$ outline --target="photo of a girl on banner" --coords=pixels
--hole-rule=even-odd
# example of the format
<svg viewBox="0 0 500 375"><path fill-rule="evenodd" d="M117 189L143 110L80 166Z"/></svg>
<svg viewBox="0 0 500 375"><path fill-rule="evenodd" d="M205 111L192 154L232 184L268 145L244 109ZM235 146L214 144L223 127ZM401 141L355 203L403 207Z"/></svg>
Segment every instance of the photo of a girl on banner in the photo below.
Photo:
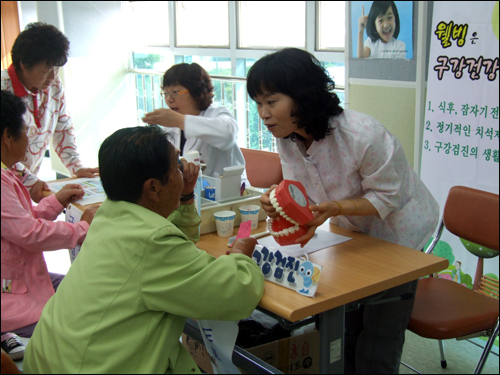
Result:
<svg viewBox="0 0 500 375"><path fill-rule="evenodd" d="M360 58L403 59L412 59L412 17L413 13L412 2L376 1L371 2L365 1L351 3L353 52L355 50L355 57Z"/></svg>

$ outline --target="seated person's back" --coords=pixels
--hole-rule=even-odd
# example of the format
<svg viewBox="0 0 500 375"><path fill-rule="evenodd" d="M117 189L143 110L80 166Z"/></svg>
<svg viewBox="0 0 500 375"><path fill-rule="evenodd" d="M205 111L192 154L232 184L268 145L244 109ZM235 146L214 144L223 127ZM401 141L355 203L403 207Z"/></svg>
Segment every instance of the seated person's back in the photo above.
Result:
<svg viewBox="0 0 500 375"><path fill-rule="evenodd" d="M179 341L186 319L238 320L249 316L263 295L264 280L261 271L249 256L236 253L215 258L196 248L193 242L199 239L199 218L191 196L199 168L183 160L180 169L177 152L158 127L138 127L118 130L104 142L99 152L99 164L102 183L108 197L97 213L81 250L56 294L49 300L27 349L24 365L26 372L42 372L157 373L162 372L189 373L198 372L196 365ZM255 242L241 242L240 252L251 255ZM181 196L189 198L182 202Z"/></svg>

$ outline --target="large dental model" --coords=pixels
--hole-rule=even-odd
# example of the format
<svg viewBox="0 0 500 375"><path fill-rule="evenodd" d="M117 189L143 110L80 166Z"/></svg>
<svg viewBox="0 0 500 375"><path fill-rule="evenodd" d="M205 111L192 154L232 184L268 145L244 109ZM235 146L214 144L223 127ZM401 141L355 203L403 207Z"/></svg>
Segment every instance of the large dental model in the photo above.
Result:
<svg viewBox="0 0 500 375"><path fill-rule="evenodd" d="M295 244L295 240L307 233L308 228L304 225L313 219L313 213L308 209L309 204L304 186L300 182L288 180L283 180L270 194L270 201L273 206L280 215L279 218L268 220L268 229L270 233L278 243L283 246Z"/></svg>

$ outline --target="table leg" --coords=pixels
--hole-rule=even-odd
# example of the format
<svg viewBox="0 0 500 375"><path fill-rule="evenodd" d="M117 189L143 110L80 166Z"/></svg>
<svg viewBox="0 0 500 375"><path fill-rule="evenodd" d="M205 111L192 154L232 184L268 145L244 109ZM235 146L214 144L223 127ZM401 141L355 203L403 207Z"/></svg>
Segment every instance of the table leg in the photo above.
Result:
<svg viewBox="0 0 500 375"><path fill-rule="evenodd" d="M345 317L345 306L340 306L330 310L319 314L320 350L320 373L325 374L344 374L344 339Z"/></svg>

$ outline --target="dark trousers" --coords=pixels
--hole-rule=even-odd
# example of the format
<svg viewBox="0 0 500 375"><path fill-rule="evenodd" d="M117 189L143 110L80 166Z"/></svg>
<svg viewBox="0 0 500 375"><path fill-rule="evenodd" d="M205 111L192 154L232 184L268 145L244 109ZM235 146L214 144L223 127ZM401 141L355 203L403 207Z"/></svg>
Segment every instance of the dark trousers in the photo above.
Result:
<svg viewBox="0 0 500 375"><path fill-rule="evenodd" d="M360 373L365 374L375 374L379 373L392 374L398 374L405 337L405 332L410 319L414 301L413 299L372 305L366 304L354 311L347 312L345 318L345 360L344 369L346 374ZM411 282L388 290L381 298L384 299L399 296L406 293L411 293L415 294L418 280Z"/></svg>
<svg viewBox="0 0 500 375"><path fill-rule="evenodd" d="M21 337L30 338L32 335L37 323L33 323L33 324L10 331L11 332L16 334ZM60 283L64 277L66 275L51 273L49 273L54 289L56 292ZM4 333L5 332L0 333L3 335Z"/></svg>

